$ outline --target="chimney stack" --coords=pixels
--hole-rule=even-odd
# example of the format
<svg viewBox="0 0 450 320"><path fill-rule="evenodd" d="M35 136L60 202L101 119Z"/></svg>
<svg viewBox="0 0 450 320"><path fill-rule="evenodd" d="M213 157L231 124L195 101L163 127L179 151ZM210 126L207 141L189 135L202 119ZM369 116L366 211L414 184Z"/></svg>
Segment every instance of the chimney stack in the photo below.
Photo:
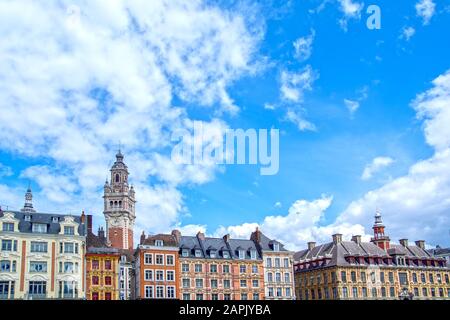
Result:
<svg viewBox="0 0 450 320"><path fill-rule="evenodd" d="M93 233L92 230L92 215L87 215L87 228L88 234L91 233L91 234Z"/></svg>
<svg viewBox="0 0 450 320"><path fill-rule="evenodd" d="M307 243L308 247L308 250L311 250L315 247L316 243L317 242L309 242Z"/></svg>
<svg viewBox="0 0 450 320"><path fill-rule="evenodd" d="M230 238L230 236L231 235L227 234L223 236L223 239L225 242L229 242Z"/></svg>
<svg viewBox="0 0 450 320"><path fill-rule="evenodd" d="M352 237L352 241L359 245L361 244L361 235L355 235Z"/></svg>
<svg viewBox="0 0 450 320"><path fill-rule="evenodd" d="M334 244L338 244L342 242L342 234L333 234L332 236L333 242Z"/></svg>
<svg viewBox="0 0 450 320"><path fill-rule="evenodd" d="M98 237L103 240L105 239L105 232L103 228L104 227L100 227L98 230Z"/></svg>
<svg viewBox="0 0 450 320"><path fill-rule="evenodd" d="M400 244L404 247L407 247L408 245L408 239L401 239L399 240Z"/></svg>
<svg viewBox="0 0 450 320"><path fill-rule="evenodd" d="M172 232L172 236L174 236L176 240L177 243L179 244L181 241L181 232L178 230L173 230Z"/></svg>
<svg viewBox="0 0 450 320"><path fill-rule="evenodd" d="M142 233L140 237L140 243L141 245L144 244L145 238L146 238L145 233L143 230Z"/></svg>
<svg viewBox="0 0 450 320"><path fill-rule="evenodd" d="M425 241L423 240L417 240L419 241L415 241L416 246L420 247L422 250L425 250Z"/></svg>
<svg viewBox="0 0 450 320"><path fill-rule="evenodd" d="M205 236L204 233L203 233L199 231L197 234L197 238L200 240L204 241L205 240Z"/></svg>

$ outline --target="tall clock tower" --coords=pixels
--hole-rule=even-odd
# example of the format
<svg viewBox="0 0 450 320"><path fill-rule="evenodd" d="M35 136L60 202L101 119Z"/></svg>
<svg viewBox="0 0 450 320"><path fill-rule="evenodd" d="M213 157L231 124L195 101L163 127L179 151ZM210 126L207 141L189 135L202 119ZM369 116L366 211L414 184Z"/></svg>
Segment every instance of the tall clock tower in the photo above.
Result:
<svg viewBox="0 0 450 320"><path fill-rule="evenodd" d="M129 187L128 182L128 177L129 173L126 165L123 161L123 156L120 149L116 155L116 160L110 170L111 174L110 182L106 181L104 187L104 214L106 222L106 235L108 242L112 247L122 249L133 249L133 231L135 220L135 192L133 186Z"/></svg>

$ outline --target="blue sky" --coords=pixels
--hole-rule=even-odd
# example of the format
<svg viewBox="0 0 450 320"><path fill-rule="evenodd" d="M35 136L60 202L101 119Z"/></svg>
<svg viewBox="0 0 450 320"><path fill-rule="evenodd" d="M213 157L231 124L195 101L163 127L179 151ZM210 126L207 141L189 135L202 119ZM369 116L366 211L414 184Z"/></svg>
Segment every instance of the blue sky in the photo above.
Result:
<svg viewBox="0 0 450 320"><path fill-rule="evenodd" d="M35 193L35 205L39 210L79 212L83 209L96 215L96 224L102 224L102 186L120 140L137 190L138 208L137 228L152 232L168 231L177 226L186 234L203 230L212 235L227 233L244 238L258 225L268 234L298 249L308 240L327 241L333 232L342 232L346 238L359 232L368 240L376 207L380 208L393 241L406 236L414 241L423 238L431 245L449 245L450 179L449 132L445 124L450 119L449 40L445 33L450 27L450 2L433 0L401 1L311 0L282 3L277 1L224 3L211 1L188 4L173 2L144 5L131 1L103 11L101 2L82 2L76 7L65 1L33 5L30 10L37 21L31 22L21 8L26 2L0 5L0 30L8 36L0 51L4 67L0 69L0 147L0 204L21 208L23 194L29 180ZM186 167L173 165L168 157L172 146L168 141L171 132L192 120L203 120L215 128L280 128L280 169L278 175L261 177L258 166L214 166ZM381 8L381 30L368 30L366 7L373 3ZM305 75L305 83L290 86L299 96L284 95L284 75ZM56 31L50 22L36 25L51 14L64 27ZM301 52L296 51L295 42L306 44ZM152 22L159 15L166 15L162 22Z"/></svg>

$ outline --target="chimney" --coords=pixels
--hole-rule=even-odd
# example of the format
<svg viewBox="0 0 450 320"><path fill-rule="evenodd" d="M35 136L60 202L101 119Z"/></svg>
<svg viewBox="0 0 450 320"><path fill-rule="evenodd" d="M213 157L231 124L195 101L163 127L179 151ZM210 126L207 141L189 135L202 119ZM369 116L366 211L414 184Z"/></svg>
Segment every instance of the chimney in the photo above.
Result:
<svg viewBox="0 0 450 320"><path fill-rule="evenodd" d="M351 240L357 244L360 245L361 243L361 235L354 235Z"/></svg>
<svg viewBox="0 0 450 320"><path fill-rule="evenodd" d="M84 224L85 223L85 219L86 217L83 209L81 216L81 224Z"/></svg>
<svg viewBox="0 0 450 320"><path fill-rule="evenodd" d="M408 245L408 239L401 239L399 240L400 244L404 247L407 247Z"/></svg>
<svg viewBox="0 0 450 320"><path fill-rule="evenodd" d="M342 234L333 234L332 236L333 242L334 244L338 244L342 242Z"/></svg>
<svg viewBox="0 0 450 320"><path fill-rule="evenodd" d="M92 215L87 215L87 228L88 234L90 233L94 233L92 231Z"/></svg>
<svg viewBox="0 0 450 320"><path fill-rule="evenodd" d="M257 226L255 232L252 233L250 237L250 241L251 240L256 243L259 244L261 241L261 233L258 227Z"/></svg>
<svg viewBox="0 0 450 320"><path fill-rule="evenodd" d="M308 247L308 250L311 250L315 247L316 243L317 242L309 242L307 243Z"/></svg>
<svg viewBox="0 0 450 320"><path fill-rule="evenodd" d="M230 238L230 236L231 235L227 234L223 236L223 239L225 242L229 242Z"/></svg>
<svg viewBox="0 0 450 320"><path fill-rule="evenodd" d="M142 233L140 237L140 244L142 245L144 243L146 236L145 237L145 233L143 230Z"/></svg>
<svg viewBox="0 0 450 320"><path fill-rule="evenodd" d="M99 227L98 232L98 237L102 240L106 239L105 238L105 232L103 228L104 227Z"/></svg>
<svg viewBox="0 0 450 320"><path fill-rule="evenodd" d="M177 243L179 244L181 241L181 232L178 230L173 230L171 234L172 234L173 237L175 237Z"/></svg>
<svg viewBox="0 0 450 320"><path fill-rule="evenodd" d="M425 250L425 241L423 240L417 240L419 241L415 241L416 246L420 247L422 250Z"/></svg>
<svg viewBox="0 0 450 320"><path fill-rule="evenodd" d="M205 240L205 236L204 233L203 233L199 231L197 234L197 238L200 240L204 241Z"/></svg>

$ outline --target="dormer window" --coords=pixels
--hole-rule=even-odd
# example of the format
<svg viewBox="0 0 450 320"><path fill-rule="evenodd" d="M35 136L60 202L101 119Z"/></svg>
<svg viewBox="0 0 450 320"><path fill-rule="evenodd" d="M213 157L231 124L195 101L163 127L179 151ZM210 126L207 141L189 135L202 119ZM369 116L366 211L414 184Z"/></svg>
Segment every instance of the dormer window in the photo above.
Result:
<svg viewBox="0 0 450 320"><path fill-rule="evenodd" d="M256 250L251 250L250 253L252 261L253 260L257 259L256 258Z"/></svg>
<svg viewBox="0 0 450 320"><path fill-rule="evenodd" d="M230 255L229 257L229 252L227 251L223 251L223 258L228 259L229 259Z"/></svg>
<svg viewBox="0 0 450 320"><path fill-rule="evenodd" d="M64 235L73 235L75 234L75 230L73 226L64 226Z"/></svg>
<svg viewBox="0 0 450 320"><path fill-rule="evenodd" d="M182 256L184 257L188 257L189 255L189 250L187 249L183 249L182 252Z"/></svg>
<svg viewBox="0 0 450 320"><path fill-rule="evenodd" d="M159 246L160 247L164 246L164 244L163 240L155 240L155 246Z"/></svg>
<svg viewBox="0 0 450 320"><path fill-rule="evenodd" d="M239 257L239 259L245 259L245 251L244 250L240 250L238 251Z"/></svg>
<svg viewBox="0 0 450 320"><path fill-rule="evenodd" d="M199 258L200 257L202 256L201 251L202 250L196 249L195 252L195 257Z"/></svg>
<svg viewBox="0 0 450 320"><path fill-rule="evenodd" d="M274 251L277 251L278 253L279 249L279 244L278 243L274 243L273 245Z"/></svg>
<svg viewBox="0 0 450 320"><path fill-rule="evenodd" d="M47 224L37 223L33 223L32 228L32 232L35 233L47 233Z"/></svg>
<svg viewBox="0 0 450 320"><path fill-rule="evenodd" d="M215 250L211 250L210 253L210 258L216 258L216 251Z"/></svg>
<svg viewBox="0 0 450 320"><path fill-rule="evenodd" d="M31 220L31 215L25 215L24 218L25 221L30 222Z"/></svg>
<svg viewBox="0 0 450 320"><path fill-rule="evenodd" d="M14 223L8 223L4 222L2 226L2 231L7 232L13 232L14 230Z"/></svg>
<svg viewBox="0 0 450 320"><path fill-rule="evenodd" d="M57 217L52 217L52 222L54 223L58 223L59 222L59 218Z"/></svg>

